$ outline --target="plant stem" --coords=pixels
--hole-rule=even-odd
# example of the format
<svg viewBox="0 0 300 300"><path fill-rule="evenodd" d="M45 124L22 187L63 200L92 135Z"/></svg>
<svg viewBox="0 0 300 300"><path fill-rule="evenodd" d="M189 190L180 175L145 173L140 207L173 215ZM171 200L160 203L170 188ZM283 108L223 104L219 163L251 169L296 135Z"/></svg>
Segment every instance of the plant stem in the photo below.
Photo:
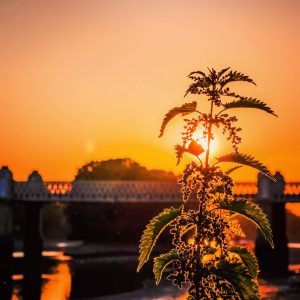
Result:
<svg viewBox="0 0 300 300"><path fill-rule="evenodd" d="M207 139L208 142L207 143L208 147L207 145L206 160L206 168L208 167L209 163L210 146L211 139L212 123L213 106L214 101L214 97L212 97L211 102L210 112L209 119L209 123ZM213 93L215 90L215 84L213 87Z"/></svg>
<svg viewBox="0 0 300 300"><path fill-rule="evenodd" d="M197 264L200 268L201 257L200 259L199 246L200 239L199 235L201 231L201 221L203 212L204 204L205 199L201 199L199 204L199 215L196 230L197 230L196 235L197 239L196 243L197 254ZM206 169L209 165L210 144L211 140L212 122L213 106L214 102L214 98L212 96L211 103L209 119L208 133L207 137L208 143L207 141L208 148L206 154L206 158L205 167ZM195 284L196 294L196 300L200 300L199 297L199 292L200 288L199 283L200 278L198 272L199 269L197 269ZM213 85L213 93L215 90L215 85Z"/></svg>

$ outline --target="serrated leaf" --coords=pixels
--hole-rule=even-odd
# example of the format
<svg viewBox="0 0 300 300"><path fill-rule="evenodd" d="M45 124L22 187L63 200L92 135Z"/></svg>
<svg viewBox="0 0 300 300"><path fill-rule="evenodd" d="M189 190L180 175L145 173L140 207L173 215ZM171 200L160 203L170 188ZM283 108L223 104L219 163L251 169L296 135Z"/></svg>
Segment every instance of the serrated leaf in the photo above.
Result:
<svg viewBox="0 0 300 300"><path fill-rule="evenodd" d="M179 259L179 255L178 254L175 250L171 250L170 252L163 254L162 254L154 259L153 272L155 276L156 285L158 285L162 277L162 275L166 267L175 260L177 260Z"/></svg>
<svg viewBox="0 0 300 300"><path fill-rule="evenodd" d="M256 281L252 278L244 265L240 263L231 263L222 259L217 266L217 273L222 277L232 284L233 288L238 294L241 299L250 300L259 300L261 299L258 285Z"/></svg>
<svg viewBox="0 0 300 300"><path fill-rule="evenodd" d="M274 181L276 181L274 177L273 177L268 169L260 162L253 157L247 154L246 154L235 152L216 158L220 163L223 162L239 163L240 164L249 166L258 170Z"/></svg>
<svg viewBox="0 0 300 300"><path fill-rule="evenodd" d="M139 248L139 263L137 269L138 273L142 267L148 260L150 256L152 250L158 238L165 228L181 214L181 208L177 209L172 207L165 209L151 220L146 227L141 238Z"/></svg>
<svg viewBox="0 0 300 300"><path fill-rule="evenodd" d="M204 77L205 79L206 75L204 72L200 71L195 71L191 72L188 76L189 77L195 75L200 75Z"/></svg>
<svg viewBox="0 0 300 300"><path fill-rule="evenodd" d="M183 156L183 155L186 151L186 149L182 146L177 144L177 145L174 146L174 147L176 154L177 161L177 165L179 165L180 162Z"/></svg>
<svg viewBox="0 0 300 300"><path fill-rule="evenodd" d="M224 173L227 175L229 175L236 170L242 168L240 167L244 167L242 165L238 165L238 166L233 167L229 169Z"/></svg>
<svg viewBox="0 0 300 300"><path fill-rule="evenodd" d="M208 78L200 78L197 80L189 86L188 90L187 88L185 95L184 96L185 98L188 93L196 94L198 93L198 91L199 87L201 89L208 88L211 84Z"/></svg>
<svg viewBox="0 0 300 300"><path fill-rule="evenodd" d="M217 78L221 78L222 75L227 72L230 68L231 67L226 67L228 68L225 68L218 72L217 77Z"/></svg>
<svg viewBox="0 0 300 300"><path fill-rule="evenodd" d="M181 237L196 227L197 226L193 223L190 223L188 224L182 229L180 233Z"/></svg>
<svg viewBox="0 0 300 300"><path fill-rule="evenodd" d="M243 81L247 82L252 83L255 85L256 85L254 81L248 76L242 73L235 71L230 71L230 72L223 76L223 78L219 81L219 85L220 83L221 87L223 87L227 84L231 82L238 81Z"/></svg>
<svg viewBox="0 0 300 300"><path fill-rule="evenodd" d="M277 117L278 117L272 109L265 103L255 98L252 98L242 97L238 100L237 100L223 104L224 110L222 111L233 108L253 108L262 110Z"/></svg>
<svg viewBox="0 0 300 300"><path fill-rule="evenodd" d="M252 278L256 278L258 273L259 267L258 262L256 258L247 248L243 247L234 246L229 249L230 252L238 254L241 259L243 263L246 267L249 273Z"/></svg>
<svg viewBox="0 0 300 300"><path fill-rule="evenodd" d="M170 110L165 116L163 120L163 122L161 126L160 133L159 137L163 136L164 131L167 125L172 118L179 114L186 115L192 113L196 111L197 103L198 102L194 101L190 103L186 103L179 107L176 107Z"/></svg>
<svg viewBox="0 0 300 300"><path fill-rule="evenodd" d="M261 230L264 235L266 239L270 244L273 249L274 245L273 242L272 231L268 219L266 215L260 207L256 204L249 201L245 199L236 199L232 200L222 200L218 202L219 208L233 212L241 215L247 218L251 221L254 222L257 227Z"/></svg>
<svg viewBox="0 0 300 300"><path fill-rule="evenodd" d="M205 152L204 148L198 143L194 140L192 140L189 145L188 148L184 148L183 146L177 144L174 147L176 154L177 161L177 165L179 164L185 152L189 153L197 157L204 152Z"/></svg>

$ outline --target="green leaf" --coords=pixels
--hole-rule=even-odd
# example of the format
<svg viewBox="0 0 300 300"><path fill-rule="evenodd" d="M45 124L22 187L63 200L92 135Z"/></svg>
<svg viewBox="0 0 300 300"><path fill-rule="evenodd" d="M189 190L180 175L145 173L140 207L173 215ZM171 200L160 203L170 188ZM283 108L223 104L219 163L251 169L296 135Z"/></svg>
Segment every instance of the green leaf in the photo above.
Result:
<svg viewBox="0 0 300 300"><path fill-rule="evenodd" d="M180 233L181 237L189 232L193 229L195 229L196 225L197 224L192 223L188 223L181 231Z"/></svg>
<svg viewBox="0 0 300 300"><path fill-rule="evenodd" d="M270 107L265 103L255 98L252 98L242 97L238 100L223 104L224 110L222 111L224 111L231 108L253 108L262 110L277 117L278 117Z"/></svg>
<svg viewBox="0 0 300 300"><path fill-rule="evenodd" d="M272 248L274 247L272 235L272 231L267 217L261 208L256 204L249 201L245 199L238 199L230 200L224 199L226 200L221 200L218 204L219 208L233 212L234 212L243 216L255 223L257 227L261 230L264 235L266 239L270 244Z"/></svg>
<svg viewBox="0 0 300 300"><path fill-rule="evenodd" d="M234 246L229 249L230 252L234 253L239 255L243 263L246 267L251 277L255 279L257 276L259 268L258 262L256 258L247 248L243 247Z"/></svg>
<svg viewBox="0 0 300 300"><path fill-rule="evenodd" d="M274 181L276 181L274 177L273 177L268 169L260 162L253 157L247 154L246 154L235 152L216 158L220 163L224 162L228 162L237 163L249 166L258 170Z"/></svg>
<svg viewBox="0 0 300 300"><path fill-rule="evenodd" d="M164 131L167 125L172 118L179 114L186 115L192 113L196 111L197 103L196 101L192 101L194 102L184 104L180 107L176 107L170 110L165 116L163 120L163 122L161 126L160 133L159 137L163 136Z"/></svg>
<svg viewBox="0 0 300 300"><path fill-rule="evenodd" d="M230 71L229 73L225 74L221 80L219 82L220 86L223 87L229 83L231 82L238 81L243 81L247 82L252 83L255 85L256 85L254 81L248 76L242 73L235 71Z"/></svg>
<svg viewBox="0 0 300 300"><path fill-rule="evenodd" d="M158 238L164 229L181 214L181 208L177 209L172 207L170 208L164 209L161 213L156 216L149 222L144 231L140 241L139 250L139 262L137 272L139 272L142 267L148 260L150 256L152 250Z"/></svg>
<svg viewBox="0 0 300 300"><path fill-rule="evenodd" d="M168 253L162 254L154 259L153 272L155 276L155 280L157 285L158 285L162 277L163 272L167 266L175 260L177 260L179 259L179 255L178 254L175 250L172 250Z"/></svg>
<svg viewBox="0 0 300 300"><path fill-rule="evenodd" d="M232 284L236 292L237 292L241 299L246 300L259 300L261 299L258 285L256 281L252 278L244 265L240 263L231 263L222 259L217 266L217 273L222 277Z"/></svg>

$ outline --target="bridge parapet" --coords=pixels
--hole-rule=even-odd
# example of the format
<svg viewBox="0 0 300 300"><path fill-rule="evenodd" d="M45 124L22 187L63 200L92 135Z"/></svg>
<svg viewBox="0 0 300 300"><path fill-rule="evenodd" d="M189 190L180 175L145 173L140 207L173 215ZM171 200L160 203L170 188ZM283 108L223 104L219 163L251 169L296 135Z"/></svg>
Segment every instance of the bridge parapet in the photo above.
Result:
<svg viewBox="0 0 300 300"><path fill-rule="evenodd" d="M3 167L0 171L0 198L7 200L12 199L16 201L41 201L50 202L54 201L65 202L156 202L181 202L180 186L175 181L119 181L89 180L85 181L81 180L71 182L65 181L43 181L42 177L35 171L30 174L27 181L19 182L13 180L12 172L7 167ZM263 187L258 187L257 182L236 182L232 191L236 196L249 198L266 199L283 202L300 202L300 182L291 182L285 183L283 177L281 178L278 174L277 183L275 184L267 178L262 181ZM282 191L276 190L281 179L285 185L285 189L281 187Z"/></svg>
<svg viewBox="0 0 300 300"><path fill-rule="evenodd" d="M92 180L90 181L83 181L65 182L67 181L44 182L35 188L27 182L14 182L14 187L13 198L18 201L69 201L112 202L137 201L141 202L162 201L168 202L169 201L175 202L182 201L180 192L180 188L176 182L140 181L100 181ZM239 197L255 198L258 191L257 182L236 182L232 192ZM283 202L300 202L300 182L292 182L286 183L285 192L281 197L276 199Z"/></svg>
<svg viewBox="0 0 300 300"><path fill-rule="evenodd" d="M174 203L182 201L180 188L176 182L164 181L91 181L57 182L44 182L38 172L33 172L26 182L17 182L13 180L12 173L6 168L1 168L0 173L0 193L1 205L10 207L13 202L23 202L26 210L26 236L24 244L29 257L34 255L39 262L42 243L39 226L40 222L40 211L44 204L57 202L64 203L101 203L100 206L107 206L116 209L128 206L152 207L155 202L163 207L165 202ZM259 174L258 185L254 182L236 182L233 192L238 197L256 198L269 218L273 232L275 249L271 249L263 236L259 234L256 243L256 252L263 271L281 275L287 273L288 259L288 253L285 222L285 202L300 202L300 182L285 183L284 178L279 173L275 174L277 180L276 184L264 176ZM30 269L30 260L28 260L28 269ZM119 205L113 205L109 203L119 203ZM273 264L279 260L281 264ZM133 206L130 202L136 202ZM5 212L5 216L10 215ZM34 248L34 252L30 251ZM30 274L26 277L30 278Z"/></svg>
<svg viewBox="0 0 300 300"><path fill-rule="evenodd" d="M26 182L15 182L14 187L14 199L18 201L65 201L116 202L153 202L157 201L162 202L181 202L182 198L180 192L180 188L176 182L164 181L166 182L152 181L97 181L92 181L57 182L45 182L41 185L34 187ZM234 188L234 193L240 196L250 197L254 197L257 191L257 187L255 182L237 182Z"/></svg>

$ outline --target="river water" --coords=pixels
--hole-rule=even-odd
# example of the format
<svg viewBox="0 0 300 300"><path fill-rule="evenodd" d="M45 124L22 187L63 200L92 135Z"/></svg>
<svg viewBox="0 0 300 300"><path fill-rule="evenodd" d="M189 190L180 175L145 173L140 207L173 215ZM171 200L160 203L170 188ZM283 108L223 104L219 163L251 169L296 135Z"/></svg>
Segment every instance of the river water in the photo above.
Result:
<svg viewBox="0 0 300 300"><path fill-rule="evenodd" d="M46 259L47 263L45 267L46 271L42 275L42 279L41 300L65 300L70 299L72 282L71 261L72 261L70 257L66 256L61 252L51 251L44 251L43 254L44 259ZM22 300L22 285L23 275L19 274L15 274L13 277L13 291L12 300ZM14 257L18 257L20 253L15 253Z"/></svg>
<svg viewBox="0 0 300 300"><path fill-rule="evenodd" d="M102 271L96 266L99 262L98 258L88 259L88 263L83 259L76 261L70 257L66 256L60 251L45 251L43 254L45 262L43 268L41 298L43 300L64 300L73 299L84 300L82 299L104 300L182 300L186 298L184 292L177 289L166 283L158 287L154 285L152 280L143 278L141 285L132 286L127 289L119 286L121 290L117 291L120 280L123 276L120 269L120 278L116 277L115 295L112 288L110 292L105 292L105 296L101 294L101 285L107 284L101 274ZM276 298L275 296L280 289L284 288L286 282L273 282L260 281L261 291L265 299L300 299L300 294L295 298L284 297L286 298ZM15 274L13 277L13 293L12 300L22 300L22 280L23 278L21 274ZM87 264L86 270L92 268L91 272L83 272L77 279L77 285L80 281L80 287L73 286L72 292L72 277L74 285L74 264L83 265ZM300 252L300 243L290 244L292 249ZM295 271L300 271L300 261L299 264L290 266ZM22 253L13 253L16 259L22 257ZM300 260L300 256L293 260L294 262ZM96 288L91 290L92 285ZM110 260L106 258L106 262ZM129 258L124 257L125 260Z"/></svg>

